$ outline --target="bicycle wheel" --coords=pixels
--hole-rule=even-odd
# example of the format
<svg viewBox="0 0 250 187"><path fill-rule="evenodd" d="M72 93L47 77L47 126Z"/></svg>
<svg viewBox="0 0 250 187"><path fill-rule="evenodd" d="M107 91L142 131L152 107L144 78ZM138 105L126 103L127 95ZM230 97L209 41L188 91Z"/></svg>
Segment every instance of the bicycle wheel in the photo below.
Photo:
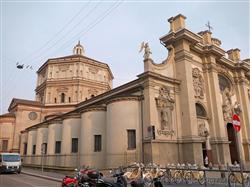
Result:
<svg viewBox="0 0 250 187"><path fill-rule="evenodd" d="M201 172L201 170L198 174L198 181L200 185L203 185L204 184L206 179L205 178L204 172Z"/></svg>
<svg viewBox="0 0 250 187"><path fill-rule="evenodd" d="M192 178L192 173L190 171L185 173L184 178L187 184L192 184L193 183Z"/></svg>
<svg viewBox="0 0 250 187"><path fill-rule="evenodd" d="M244 186L246 187L250 187L250 178L248 177L246 178L244 178L243 183L244 181Z"/></svg>
<svg viewBox="0 0 250 187"><path fill-rule="evenodd" d="M182 180L181 172L180 171L176 171L174 174L174 182L177 184L179 184Z"/></svg>
<svg viewBox="0 0 250 187"><path fill-rule="evenodd" d="M199 184L202 185L204 184L206 179L205 180L205 176L200 176L198 179Z"/></svg>
<svg viewBox="0 0 250 187"><path fill-rule="evenodd" d="M237 182L236 177L233 173L230 173L228 177L228 183L229 187L236 187Z"/></svg>
<svg viewBox="0 0 250 187"><path fill-rule="evenodd" d="M146 187L150 187L152 185L153 181L154 180L150 177L145 177L144 180L144 186Z"/></svg>
<svg viewBox="0 0 250 187"><path fill-rule="evenodd" d="M173 180L173 176L172 178L171 174L165 174L162 179L163 183L166 184L170 184L174 182Z"/></svg>

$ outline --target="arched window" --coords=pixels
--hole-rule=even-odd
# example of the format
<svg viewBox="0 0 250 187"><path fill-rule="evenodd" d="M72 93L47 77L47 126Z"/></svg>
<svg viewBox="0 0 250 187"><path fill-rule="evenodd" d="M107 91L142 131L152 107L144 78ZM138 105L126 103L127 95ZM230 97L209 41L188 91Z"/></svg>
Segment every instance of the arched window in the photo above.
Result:
<svg viewBox="0 0 250 187"><path fill-rule="evenodd" d="M64 103L65 101L65 94L63 92L61 95L61 103Z"/></svg>
<svg viewBox="0 0 250 187"><path fill-rule="evenodd" d="M201 104L198 103L194 104L196 105L196 115L197 117L201 117L206 118L207 116L206 110L204 108Z"/></svg>
<svg viewBox="0 0 250 187"><path fill-rule="evenodd" d="M226 77L222 75L218 75L219 85L221 91L224 91L226 87L227 88L230 90L231 90L231 85L230 80Z"/></svg>

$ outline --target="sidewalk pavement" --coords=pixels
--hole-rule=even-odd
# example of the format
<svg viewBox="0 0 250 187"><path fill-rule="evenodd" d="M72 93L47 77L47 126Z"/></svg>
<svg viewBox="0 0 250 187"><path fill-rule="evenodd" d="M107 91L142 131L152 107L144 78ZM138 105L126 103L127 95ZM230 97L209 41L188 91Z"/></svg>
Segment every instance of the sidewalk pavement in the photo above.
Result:
<svg viewBox="0 0 250 187"><path fill-rule="evenodd" d="M55 181L60 182L61 182L65 175L65 174L53 172L47 171L43 171L42 173L41 169L35 169L23 167L21 173L24 174L37 177L41 178Z"/></svg>

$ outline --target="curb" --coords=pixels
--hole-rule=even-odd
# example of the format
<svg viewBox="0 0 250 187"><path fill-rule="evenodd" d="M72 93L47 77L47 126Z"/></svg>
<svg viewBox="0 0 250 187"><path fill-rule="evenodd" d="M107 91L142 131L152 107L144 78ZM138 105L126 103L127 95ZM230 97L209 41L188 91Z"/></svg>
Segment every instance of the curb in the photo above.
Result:
<svg viewBox="0 0 250 187"><path fill-rule="evenodd" d="M30 172L21 171L22 174L28 175L41 178L54 181L58 182L62 182L62 179L51 177L37 174L29 173Z"/></svg>

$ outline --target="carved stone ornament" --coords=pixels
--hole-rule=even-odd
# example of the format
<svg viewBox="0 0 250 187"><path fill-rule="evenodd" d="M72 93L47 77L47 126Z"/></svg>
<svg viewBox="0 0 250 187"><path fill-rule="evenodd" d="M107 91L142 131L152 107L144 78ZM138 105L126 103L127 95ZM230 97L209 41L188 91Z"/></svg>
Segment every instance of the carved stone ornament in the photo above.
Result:
<svg viewBox="0 0 250 187"><path fill-rule="evenodd" d="M161 130L172 130L172 112L174 108L174 103L175 103L174 99L170 96L170 91L168 88L162 87L159 91L159 95L157 99L156 97L156 104L160 114L161 124ZM161 134L163 134L162 132Z"/></svg>
<svg viewBox="0 0 250 187"><path fill-rule="evenodd" d="M66 92L70 89L69 88L65 87L59 87L58 89L57 87L57 92Z"/></svg>
<svg viewBox="0 0 250 187"><path fill-rule="evenodd" d="M158 135L172 136L171 137L174 135L175 131L173 129L171 130L164 130L158 129L157 131Z"/></svg>
<svg viewBox="0 0 250 187"><path fill-rule="evenodd" d="M89 72L91 72L93 74L97 74L98 72L98 68L94 67L89 67L88 70L89 68Z"/></svg>
<svg viewBox="0 0 250 187"><path fill-rule="evenodd" d="M241 108L240 104L236 101L233 108L235 114L240 115L241 111L242 111Z"/></svg>
<svg viewBox="0 0 250 187"><path fill-rule="evenodd" d="M200 70L197 68L193 68L192 72L193 80L193 84L195 93L195 97L197 98L204 99L204 80L201 74L200 75Z"/></svg>
<svg viewBox="0 0 250 187"><path fill-rule="evenodd" d="M146 42L147 43L143 42L142 41L141 46L139 52L142 52L144 48L144 56L143 54L144 60L150 59L150 56L152 53L149 47L149 44Z"/></svg>
<svg viewBox="0 0 250 187"><path fill-rule="evenodd" d="M226 87L222 93L222 107L224 119L226 122L230 122L232 121L233 109L231 98L232 94L228 88Z"/></svg>
<svg viewBox="0 0 250 187"><path fill-rule="evenodd" d="M198 126L198 135L202 137L207 137L209 134L209 132L205 124L205 122L201 122Z"/></svg>
<svg viewBox="0 0 250 187"><path fill-rule="evenodd" d="M59 70L61 71L65 71L69 69L70 65L58 65Z"/></svg>

